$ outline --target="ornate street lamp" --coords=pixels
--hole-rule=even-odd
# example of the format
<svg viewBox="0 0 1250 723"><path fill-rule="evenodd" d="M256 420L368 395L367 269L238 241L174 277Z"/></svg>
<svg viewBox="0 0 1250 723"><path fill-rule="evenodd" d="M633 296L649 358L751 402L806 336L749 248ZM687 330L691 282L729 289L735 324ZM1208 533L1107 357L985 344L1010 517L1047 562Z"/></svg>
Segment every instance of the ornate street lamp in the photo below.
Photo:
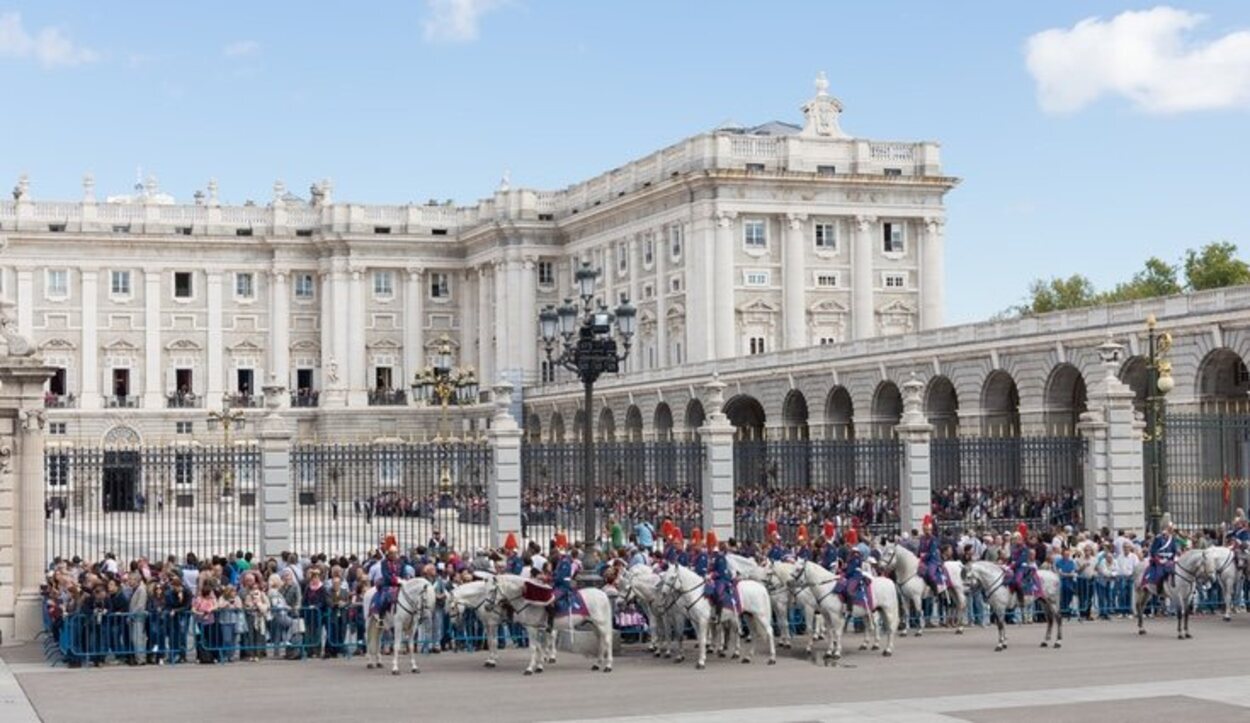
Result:
<svg viewBox="0 0 1250 723"><path fill-rule="evenodd" d="M539 313L540 330L549 362L577 374L584 387L585 420L582 443L582 466L584 509L584 540L588 542L596 539L595 490L593 456L593 386L602 373L619 373L619 366L628 356L636 325L636 310L626 298L612 313L603 303L593 304L597 279L601 272L584 261L574 275L581 301L580 309L573 298L568 298L558 309L549 305ZM621 340L620 353L614 335L614 327Z"/></svg>
<svg viewBox="0 0 1250 723"><path fill-rule="evenodd" d="M1171 373L1171 362L1166 357L1172 345L1171 333L1156 331L1156 318L1152 313L1146 320L1148 335L1148 385L1146 390L1145 421L1146 427L1143 435L1149 446L1150 455L1149 464L1150 474L1151 506L1149 511L1150 527L1153 533L1159 533L1163 513L1167 506L1167 477L1165 435L1166 402L1165 397L1174 387L1174 380Z"/></svg>
<svg viewBox="0 0 1250 723"><path fill-rule="evenodd" d="M221 411L209 411L207 417L207 426L210 431L216 431L219 427L222 429L227 463L227 469L223 476L222 497L228 497L232 495L233 489L234 465L234 452L231 441L231 433L236 430L241 431L246 427L246 418L244 412L240 409L232 409L227 401L223 401Z"/></svg>
<svg viewBox="0 0 1250 723"><path fill-rule="evenodd" d="M437 441L443 451L444 462L440 475L440 492L444 495L450 495L452 485L450 465L447 459L449 438L446 430L448 407L452 404L462 405L476 403L478 399L478 383L472 368L455 368L450 339L445 335L441 338L431 365L416 373L411 384L414 400L428 404L437 403L441 406L440 422Z"/></svg>

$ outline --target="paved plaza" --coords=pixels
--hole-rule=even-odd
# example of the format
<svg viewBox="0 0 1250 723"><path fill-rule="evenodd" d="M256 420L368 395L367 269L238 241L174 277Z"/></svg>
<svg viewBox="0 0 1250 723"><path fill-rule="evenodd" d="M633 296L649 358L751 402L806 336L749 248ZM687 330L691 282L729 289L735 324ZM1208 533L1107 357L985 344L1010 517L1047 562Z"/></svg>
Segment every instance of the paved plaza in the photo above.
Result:
<svg viewBox="0 0 1250 723"><path fill-rule="evenodd" d="M777 667L712 659L706 672L654 659L629 645L611 675L590 672L588 662L566 654L542 676L522 677L524 651L507 650L497 671L484 669L479 655L457 653L422 657L420 676L365 670L363 659L139 668L120 666L81 670L48 667L35 647L3 648L9 676L0 668L0 721L89 721L221 720L336 721L347 719L493 721L689 721L697 723L870 720L927 721L997 721L1023 718L1108 723L1170 717L1219 721L1250 720L1250 675L1243 674L1250 635L1250 618L1242 614L1229 624L1207 615L1193 621L1194 640L1176 641L1170 621L1151 620L1147 637L1137 637L1128 621L1069 624L1063 650L1038 649L1043 627L1012 627L1009 650L995 655L992 630L977 628L960 637L944 630L900 641L894 659L851 650L840 667L820 667L782 652Z"/></svg>

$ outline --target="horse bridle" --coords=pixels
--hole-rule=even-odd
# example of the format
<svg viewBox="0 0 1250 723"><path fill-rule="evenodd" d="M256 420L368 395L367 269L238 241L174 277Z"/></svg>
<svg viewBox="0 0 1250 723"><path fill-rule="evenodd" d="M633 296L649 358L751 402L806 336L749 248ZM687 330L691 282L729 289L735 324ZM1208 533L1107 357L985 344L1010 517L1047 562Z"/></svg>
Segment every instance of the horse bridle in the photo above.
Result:
<svg viewBox="0 0 1250 723"><path fill-rule="evenodd" d="M418 611L424 613L426 606L426 602L423 595L419 606L414 609L410 608L406 603L412 604L406 587L401 585L396 600L396 605L407 614L415 619L420 619L421 615L418 615ZM428 588L433 584L426 580L426 588Z"/></svg>

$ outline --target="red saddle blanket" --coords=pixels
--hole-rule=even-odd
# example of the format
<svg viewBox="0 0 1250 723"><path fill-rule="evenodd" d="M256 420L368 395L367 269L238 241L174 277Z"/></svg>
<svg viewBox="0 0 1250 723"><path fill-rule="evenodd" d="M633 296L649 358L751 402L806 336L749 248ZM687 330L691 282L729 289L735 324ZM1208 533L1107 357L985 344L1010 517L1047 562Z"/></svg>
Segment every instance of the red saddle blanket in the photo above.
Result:
<svg viewBox="0 0 1250 723"><path fill-rule="evenodd" d="M554 597L554 589L542 583L530 580L527 580L524 585L523 598L528 601L540 604L546 604Z"/></svg>

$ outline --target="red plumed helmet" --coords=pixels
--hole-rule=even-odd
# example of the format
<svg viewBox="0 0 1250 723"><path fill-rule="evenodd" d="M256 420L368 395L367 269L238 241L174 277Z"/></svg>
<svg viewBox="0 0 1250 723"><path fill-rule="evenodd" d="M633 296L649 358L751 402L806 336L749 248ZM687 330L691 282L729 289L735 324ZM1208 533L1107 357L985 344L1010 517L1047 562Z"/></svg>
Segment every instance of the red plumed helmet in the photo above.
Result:
<svg viewBox="0 0 1250 723"><path fill-rule="evenodd" d="M845 533L844 539L846 544L852 546L858 544L858 535L856 530L852 528Z"/></svg>
<svg viewBox="0 0 1250 723"><path fill-rule="evenodd" d="M823 529L823 535L826 540L831 540L834 538L836 529L834 523L828 520L824 522Z"/></svg>
<svg viewBox="0 0 1250 723"><path fill-rule="evenodd" d="M510 552L515 552L518 547L518 542L514 532L509 532L506 537L504 545L504 549Z"/></svg>
<svg viewBox="0 0 1250 723"><path fill-rule="evenodd" d="M801 523L798 528L797 537L798 541L802 542L806 542L808 539L808 531L806 523Z"/></svg>
<svg viewBox="0 0 1250 723"><path fill-rule="evenodd" d="M778 534L778 525L775 520L769 520L766 525L766 536L770 539L774 537Z"/></svg>
<svg viewBox="0 0 1250 723"><path fill-rule="evenodd" d="M703 544L704 537L703 533L701 529L696 526L692 531L690 537L692 543L700 545Z"/></svg>
<svg viewBox="0 0 1250 723"><path fill-rule="evenodd" d="M706 535L706 544L709 549L718 547L718 539L714 531L708 531Z"/></svg>
<svg viewBox="0 0 1250 723"><path fill-rule="evenodd" d="M674 526L671 520L666 518L662 523L661 528L661 534L664 539L669 539L672 537Z"/></svg>
<svg viewBox="0 0 1250 723"><path fill-rule="evenodd" d="M1027 526L1024 522L1020 522L1017 528L1017 532L1023 537L1027 538L1028 534L1028 530Z"/></svg>
<svg viewBox="0 0 1250 723"><path fill-rule="evenodd" d="M387 533L384 539L383 548L389 550L392 548L398 548L397 538L394 533Z"/></svg>
<svg viewBox="0 0 1250 723"><path fill-rule="evenodd" d="M930 514L926 514L923 519L922 526L927 527L931 527L934 522L933 516Z"/></svg>
<svg viewBox="0 0 1250 723"><path fill-rule="evenodd" d="M555 538L556 547L559 549L567 549L568 545L568 539L566 533L562 531L558 531Z"/></svg>
<svg viewBox="0 0 1250 723"><path fill-rule="evenodd" d="M680 545L684 542L682 530L678 527L674 527L672 540L675 544Z"/></svg>

